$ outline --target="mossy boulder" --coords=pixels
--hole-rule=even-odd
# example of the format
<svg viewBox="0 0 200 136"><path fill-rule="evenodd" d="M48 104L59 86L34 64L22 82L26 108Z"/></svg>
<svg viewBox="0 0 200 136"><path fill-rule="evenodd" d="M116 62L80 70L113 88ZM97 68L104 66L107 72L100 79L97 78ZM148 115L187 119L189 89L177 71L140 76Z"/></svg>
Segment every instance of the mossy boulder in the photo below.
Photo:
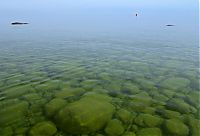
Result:
<svg viewBox="0 0 200 136"><path fill-rule="evenodd" d="M87 99L95 99L99 101L104 101L111 102L112 101L112 97L111 97L106 94L102 94L93 92L87 92L89 93L85 93L82 97L82 98L87 97Z"/></svg>
<svg viewBox="0 0 200 136"><path fill-rule="evenodd" d="M180 136L187 136L189 133L189 129L184 123L177 119L168 119L170 120L166 120L165 125L166 131L170 134Z"/></svg>
<svg viewBox="0 0 200 136"><path fill-rule="evenodd" d="M137 86L132 83L124 83L121 89L122 91L122 93L131 94L136 94L142 91L137 87L139 86Z"/></svg>
<svg viewBox="0 0 200 136"><path fill-rule="evenodd" d="M44 92L42 91L53 91L62 89L63 83L61 81L57 80L52 80L47 82L46 82L42 84L40 84L35 87L36 89L36 90Z"/></svg>
<svg viewBox="0 0 200 136"><path fill-rule="evenodd" d="M87 79L89 80L85 80L80 83L80 84L85 90L90 91L96 86L97 86L99 82L97 81L99 80Z"/></svg>
<svg viewBox="0 0 200 136"><path fill-rule="evenodd" d="M186 124L190 127L190 134L193 136L199 136L200 134L200 120L197 119L190 115L186 115L185 120Z"/></svg>
<svg viewBox="0 0 200 136"><path fill-rule="evenodd" d="M55 115L56 113L57 112L63 107L66 105L66 101L62 99L56 98L50 101L50 102L45 105L45 112L48 117L51 117Z"/></svg>
<svg viewBox="0 0 200 136"><path fill-rule="evenodd" d="M59 111L55 118L57 125L59 128L67 133L74 134L86 134L97 131L103 128L106 124L111 118L113 114L115 109L114 106L107 101L103 101L97 98L91 98L91 96L85 96L79 100L69 104Z"/></svg>
<svg viewBox="0 0 200 136"><path fill-rule="evenodd" d="M199 100L200 96L200 91L192 91L185 97L185 101L192 105L193 106L197 108L200 108L199 101L200 103L200 98Z"/></svg>
<svg viewBox="0 0 200 136"><path fill-rule="evenodd" d="M135 119L135 123L138 125L145 127L153 127L161 125L163 123L163 119L157 116L155 116L148 114L142 114L138 115Z"/></svg>
<svg viewBox="0 0 200 136"><path fill-rule="evenodd" d="M16 86L5 90L3 93L6 98L17 98L24 95L25 94L29 93L34 92L34 88L30 85L24 85L20 86Z"/></svg>
<svg viewBox="0 0 200 136"><path fill-rule="evenodd" d="M29 132L29 136L52 136L57 132L57 128L56 127L52 122L47 121L45 122L41 122L32 127Z"/></svg>
<svg viewBox="0 0 200 136"><path fill-rule="evenodd" d="M158 128L142 128L144 129L139 129L141 130L137 131L136 135L137 133L137 136L162 136L162 133L160 129Z"/></svg>
<svg viewBox="0 0 200 136"><path fill-rule="evenodd" d="M3 136L13 136L14 133L12 128L11 127L8 127L4 128L0 128L0 135Z"/></svg>
<svg viewBox="0 0 200 136"><path fill-rule="evenodd" d="M62 90L55 93L55 97L58 98L66 98L64 99L69 98L70 98L78 96L80 96L85 93L84 89L80 88L66 88Z"/></svg>
<svg viewBox="0 0 200 136"><path fill-rule="evenodd" d="M120 119L123 123L127 124L131 123L131 122L134 117L134 115L130 112L124 109L121 109L116 112L116 117Z"/></svg>
<svg viewBox="0 0 200 136"><path fill-rule="evenodd" d="M124 127L122 126L122 122L116 119L112 119L114 120L110 120L107 125L104 131L105 131L106 134L110 136L118 136L122 134L123 134L124 130Z"/></svg>
<svg viewBox="0 0 200 136"><path fill-rule="evenodd" d="M155 112L159 114L163 117L169 119L175 118L180 119L181 118L181 114L180 113L175 111L162 109L159 109Z"/></svg>
<svg viewBox="0 0 200 136"><path fill-rule="evenodd" d="M135 103L136 106L138 103L138 105L151 106L149 105L153 104L153 99L147 94L149 93L144 92L134 95L133 94L130 98L133 103Z"/></svg>
<svg viewBox="0 0 200 136"><path fill-rule="evenodd" d="M194 107L185 102L184 100L176 98L171 99L170 101L168 101L166 105L168 109L174 110L179 112L182 113L188 113L186 114L191 113L196 113L197 111Z"/></svg>
<svg viewBox="0 0 200 136"><path fill-rule="evenodd" d="M127 132L122 135L123 136L135 136L137 135L133 132Z"/></svg>
<svg viewBox="0 0 200 136"><path fill-rule="evenodd" d="M169 78L165 80L161 83L161 86L168 89L175 89L173 90L181 89L188 86L190 84L190 80L189 80L185 78L175 77L171 77L173 78Z"/></svg>
<svg viewBox="0 0 200 136"><path fill-rule="evenodd" d="M23 124L25 120L25 115L28 109L29 104L27 103L29 102L24 101L20 101L16 104L14 104L7 107L4 107L4 108L0 110L0 126L4 126L13 124L17 123L15 124L21 123Z"/></svg>

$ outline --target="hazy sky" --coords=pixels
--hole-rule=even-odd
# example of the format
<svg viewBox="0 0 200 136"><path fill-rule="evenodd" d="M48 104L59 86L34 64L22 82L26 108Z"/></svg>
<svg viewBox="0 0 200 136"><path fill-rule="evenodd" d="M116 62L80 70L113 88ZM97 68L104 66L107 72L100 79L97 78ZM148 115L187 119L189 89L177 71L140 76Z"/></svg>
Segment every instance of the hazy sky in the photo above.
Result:
<svg viewBox="0 0 200 136"><path fill-rule="evenodd" d="M129 6L129 7L148 8L174 8L172 7L181 8L194 8L195 6L198 7L198 0L1 0L0 3L0 9L28 9L30 10L39 9L43 10L48 9L70 8L79 8L98 7L124 7Z"/></svg>

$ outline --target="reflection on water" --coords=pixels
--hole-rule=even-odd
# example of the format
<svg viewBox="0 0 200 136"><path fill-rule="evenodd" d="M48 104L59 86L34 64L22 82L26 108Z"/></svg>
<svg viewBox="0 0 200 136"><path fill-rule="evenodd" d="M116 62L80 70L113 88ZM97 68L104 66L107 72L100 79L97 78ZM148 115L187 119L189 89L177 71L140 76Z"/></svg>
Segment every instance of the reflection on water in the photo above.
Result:
<svg viewBox="0 0 200 136"><path fill-rule="evenodd" d="M146 18L148 15L136 18L131 16L122 16L118 17L114 14L111 18L100 16L92 21L91 16L68 24L64 19L62 25L57 25L60 20L55 24L50 24L45 26L44 20L40 23L35 20L27 26L14 27L8 26L2 29L0 41L0 136L24 135L37 136L77 136L81 135L96 136L116 136L120 135L127 136L198 136L200 127L199 104L199 95L197 39L195 31L176 21L175 19L176 27L166 28L163 20L150 20ZM83 22L82 27L80 27L80 20ZM103 19L108 21L99 21Z"/></svg>

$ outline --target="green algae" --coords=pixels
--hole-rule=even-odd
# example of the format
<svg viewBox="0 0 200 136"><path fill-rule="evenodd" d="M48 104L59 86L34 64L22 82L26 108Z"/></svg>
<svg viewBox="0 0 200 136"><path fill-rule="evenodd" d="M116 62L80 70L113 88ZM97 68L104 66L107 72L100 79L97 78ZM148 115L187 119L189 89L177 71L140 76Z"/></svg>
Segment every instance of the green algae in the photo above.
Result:
<svg viewBox="0 0 200 136"><path fill-rule="evenodd" d="M158 56L158 52L154 54L147 54L142 47L135 45L131 46L123 43L123 47L118 42L112 47L105 43L110 41L99 42L94 40L90 46L88 40L79 45L68 42L62 44L57 49L53 51L53 46L48 47L40 44L37 48L19 45L19 48L24 47L23 51L29 51L29 53L20 53L20 54L12 56L4 52L0 52L0 116L0 135L5 136L45 135L66 136L105 136L109 135L114 136L120 135L127 136L199 136L200 125L200 117L198 69L194 59L189 60L186 56L181 56L189 62L179 60L180 56L175 54L169 54L162 58ZM173 59L166 59L167 56L173 56ZM38 49L41 49L39 54L35 55ZM95 44L99 44L98 51ZM6 50L4 46L0 49Z"/></svg>

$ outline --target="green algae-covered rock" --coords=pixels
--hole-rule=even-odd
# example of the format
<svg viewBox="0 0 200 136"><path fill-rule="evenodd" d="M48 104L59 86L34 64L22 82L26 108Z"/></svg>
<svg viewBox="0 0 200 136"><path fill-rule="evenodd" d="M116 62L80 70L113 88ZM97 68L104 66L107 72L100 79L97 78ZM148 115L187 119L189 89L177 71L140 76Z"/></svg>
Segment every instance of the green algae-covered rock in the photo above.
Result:
<svg viewBox="0 0 200 136"><path fill-rule="evenodd" d="M158 126L162 124L163 120L162 118L148 114L142 114L138 115L135 119L135 123L141 126L152 127Z"/></svg>
<svg viewBox="0 0 200 136"><path fill-rule="evenodd" d="M8 98L15 98L19 97L23 95L34 91L33 87L30 85L21 85L23 86L19 86L13 87L8 89L3 92L5 97Z"/></svg>
<svg viewBox="0 0 200 136"><path fill-rule="evenodd" d="M190 115L186 115L185 119L185 123L190 127L190 132L192 135L193 136L199 136L200 134L200 120L196 119L192 116Z"/></svg>
<svg viewBox="0 0 200 136"><path fill-rule="evenodd" d="M135 136L137 135L133 132L127 132L122 135L123 136Z"/></svg>
<svg viewBox="0 0 200 136"><path fill-rule="evenodd" d="M118 136L122 134L123 134L124 130L123 126L122 125L121 121L120 121L116 119L112 119L114 120L110 120L107 125L104 131L105 131L106 134L110 136Z"/></svg>
<svg viewBox="0 0 200 136"><path fill-rule="evenodd" d="M13 131L11 127L7 127L5 128L0 128L0 135L3 136L13 136Z"/></svg>
<svg viewBox="0 0 200 136"><path fill-rule="evenodd" d="M45 105L45 112L48 117L53 117L51 116L55 115L56 112L60 110L60 109L66 105L66 101L62 99L56 98L50 101L50 102Z"/></svg>
<svg viewBox="0 0 200 136"><path fill-rule="evenodd" d="M69 104L59 111L55 118L56 122L58 127L67 133L74 134L86 134L97 131L101 129L102 129L111 118L115 109L113 105L106 101L103 101L98 99L85 96L79 100Z"/></svg>
<svg viewBox="0 0 200 136"><path fill-rule="evenodd" d="M87 97L87 99L95 99L99 101L105 101L109 102L113 99L111 97L106 94L101 94L93 92L90 92L86 93L82 96L84 97L82 98Z"/></svg>
<svg viewBox="0 0 200 136"><path fill-rule="evenodd" d="M80 83L83 88L88 91L91 91L97 84L98 86L98 80L94 80L90 79L91 80L84 80L84 81Z"/></svg>
<svg viewBox="0 0 200 136"><path fill-rule="evenodd" d="M140 92L141 91L137 86L132 83L124 83L122 89L121 87L122 92L129 94L136 94Z"/></svg>
<svg viewBox="0 0 200 136"><path fill-rule="evenodd" d="M18 103L11 105L7 107L5 107L2 109L0 109L0 126L3 126L12 124L16 123L16 124L18 123L22 123L22 125L25 119L25 116L26 112L28 109L28 104L29 106L28 102L24 101L19 101Z"/></svg>
<svg viewBox="0 0 200 136"><path fill-rule="evenodd" d="M175 118L180 119L181 118L181 114L180 113L175 111L162 109L157 109L159 110L155 111L165 118L170 119Z"/></svg>
<svg viewBox="0 0 200 136"><path fill-rule="evenodd" d="M121 110L117 111L116 116L118 118L124 123L127 124L131 123L132 120L134 116L133 117L132 113L124 109L119 109Z"/></svg>
<svg viewBox="0 0 200 136"><path fill-rule="evenodd" d="M132 102L136 105L140 105L149 106L153 103L153 99L147 94L149 93L143 92L135 95L133 95L130 97L131 101Z"/></svg>
<svg viewBox="0 0 200 136"><path fill-rule="evenodd" d="M55 93L55 97L60 98L70 98L75 96L79 96L85 93L84 89L80 88L66 88L61 91L59 91Z"/></svg>
<svg viewBox="0 0 200 136"><path fill-rule="evenodd" d="M165 127L168 133L173 135L182 136L187 136L189 134L189 130L188 128L184 123L177 119L168 119L170 120L166 120L165 125Z"/></svg>
<svg viewBox="0 0 200 136"><path fill-rule="evenodd" d="M198 111L196 109L184 101L185 100L179 99L174 98L172 99L169 101L168 101L166 105L167 107L168 108L172 110L173 110L177 111L181 113L195 113Z"/></svg>
<svg viewBox="0 0 200 136"><path fill-rule="evenodd" d="M197 108L200 108L199 101L200 103L200 98L199 100L200 96L200 91L193 91L189 92L189 93L185 98L186 102L187 102L193 106Z"/></svg>
<svg viewBox="0 0 200 136"><path fill-rule="evenodd" d="M42 84L37 85L35 88L39 91L49 91L60 90L62 88L63 84L61 81L57 80L51 80Z"/></svg>
<svg viewBox="0 0 200 136"><path fill-rule="evenodd" d="M137 136L162 136L162 133L160 129L158 128L144 128L138 131L137 132Z"/></svg>
<svg viewBox="0 0 200 136"><path fill-rule="evenodd" d="M160 92L161 93L166 96L166 97L171 98L177 93L173 90L172 90L165 89Z"/></svg>
<svg viewBox="0 0 200 136"><path fill-rule="evenodd" d="M174 89L175 90L183 88L189 85L190 83L191 82L187 79L186 78L172 77L173 78L169 78L163 81L161 84L162 87L170 89Z"/></svg>
<svg viewBox="0 0 200 136"><path fill-rule="evenodd" d="M56 133L57 129L55 125L51 122L47 121L49 122L45 121L47 122L41 122L32 127L29 132L29 136L52 136Z"/></svg>
<svg viewBox="0 0 200 136"><path fill-rule="evenodd" d="M29 93L31 94L27 94L22 97L24 99L30 103L34 103L34 102L39 100L43 98L38 94L36 93Z"/></svg>

